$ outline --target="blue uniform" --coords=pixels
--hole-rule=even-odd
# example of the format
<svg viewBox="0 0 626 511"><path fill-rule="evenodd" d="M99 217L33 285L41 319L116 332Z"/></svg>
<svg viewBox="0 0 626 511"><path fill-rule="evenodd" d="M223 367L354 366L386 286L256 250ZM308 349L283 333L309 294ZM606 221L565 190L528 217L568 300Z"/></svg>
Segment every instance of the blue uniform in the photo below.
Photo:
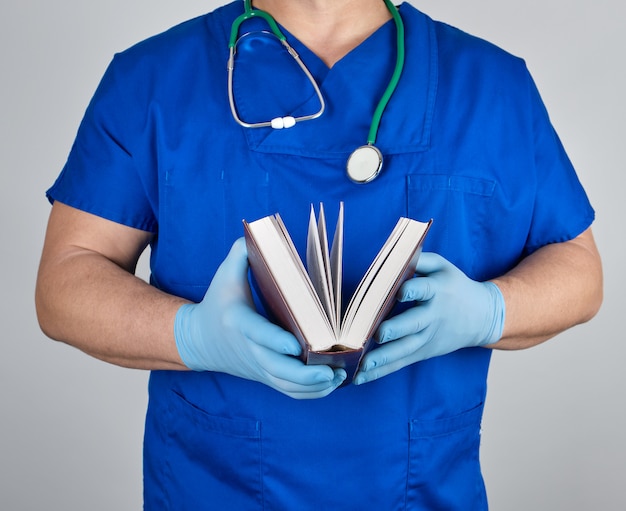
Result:
<svg viewBox="0 0 626 511"><path fill-rule="evenodd" d="M434 221L424 249L440 253L476 281L502 275L524 257L545 244L570 240L592 224L594 212L557 137L524 62L485 42L429 18L405 3L399 8L406 27L406 63L399 85L382 118L377 144L386 158L382 175L367 186L349 182L344 171L349 152L366 141L372 113L392 74L396 48L394 23L389 22L330 69L288 33L287 37L315 77L328 104L324 116L287 130L245 129L236 124L229 111L226 67L228 35L232 21L243 9L240 0L141 43L115 57L88 108L64 170L48 193L50 198L117 222L154 233L151 256L151 284L167 292L199 302L231 245L243 232L241 222L280 212L298 247L303 248L310 204L323 202L331 219L340 200L345 202L345 295L349 295L400 215ZM150 510L253 509L291 510L350 509L484 510L487 505L478 454L490 350L480 348L463 350L413 365L370 384L341 388L322 400L296 401L260 384L219 373L156 371L151 374L145 438L145 508ZM241 117L250 122L315 112L318 105L308 83L262 36L251 36L240 44L234 92ZM254 19L243 25L243 31L265 28Z"/></svg>

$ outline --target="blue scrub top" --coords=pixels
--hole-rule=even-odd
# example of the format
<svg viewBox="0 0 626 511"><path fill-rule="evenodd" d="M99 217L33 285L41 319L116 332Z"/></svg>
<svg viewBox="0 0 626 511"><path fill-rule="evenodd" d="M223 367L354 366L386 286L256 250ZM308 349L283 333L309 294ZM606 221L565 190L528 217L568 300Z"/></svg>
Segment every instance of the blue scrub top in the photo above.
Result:
<svg viewBox="0 0 626 511"><path fill-rule="evenodd" d="M381 177L366 185L353 184L344 173L349 152L366 141L372 114L392 74L396 48L394 23L387 23L330 69L287 32L287 37L314 75L328 104L323 117L286 130L240 128L231 117L227 94L227 44L231 23L244 7L238 1L185 23L115 56L88 108L64 170L48 193L50 198L117 222L154 233L151 255L152 284L169 293L200 301L230 246L243 232L241 222L280 212L298 247L303 250L310 203L323 202L331 219L342 200L345 204L345 293L349 296L399 216L434 221L424 249L440 253L474 279L485 280L505 272L542 245L572 239L592 224L594 212L561 145L523 61L486 42L429 18L406 3L399 8L406 27L406 63L399 85L383 116L377 142L386 159ZM371 384L341 388L323 400L295 401L261 384L218 373L152 372L145 436L145 509L425 509L482 510L488 508L478 458L479 438L490 350L467 349L415 364ZM239 43L234 92L241 118L251 122L289 114L298 115L314 112L318 105L310 86L268 37L254 33ZM258 19L243 24L243 31L265 29Z"/></svg>

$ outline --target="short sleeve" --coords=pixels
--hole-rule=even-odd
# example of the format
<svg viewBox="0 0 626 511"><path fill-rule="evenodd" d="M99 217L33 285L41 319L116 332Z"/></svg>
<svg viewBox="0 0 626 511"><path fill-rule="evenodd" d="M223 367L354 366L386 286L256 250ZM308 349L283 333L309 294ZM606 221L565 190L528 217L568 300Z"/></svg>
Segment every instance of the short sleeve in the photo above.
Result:
<svg viewBox="0 0 626 511"><path fill-rule="evenodd" d="M532 221L526 248L528 254L546 244L567 241L576 237L589 227L593 221L595 214L586 193L566 152L550 120L546 109L532 78L529 74L529 88L535 153L534 157L535 165L536 192L532 215Z"/></svg>
<svg viewBox="0 0 626 511"><path fill-rule="evenodd" d="M67 161L55 183L46 193L50 201L58 201L109 220L142 230L156 232L155 197L151 197L151 181L154 177L145 154L145 146L148 139L145 102L137 95L138 81L132 74L121 69L119 55L113 59L101 81L85 113ZM127 62L123 68L129 67Z"/></svg>

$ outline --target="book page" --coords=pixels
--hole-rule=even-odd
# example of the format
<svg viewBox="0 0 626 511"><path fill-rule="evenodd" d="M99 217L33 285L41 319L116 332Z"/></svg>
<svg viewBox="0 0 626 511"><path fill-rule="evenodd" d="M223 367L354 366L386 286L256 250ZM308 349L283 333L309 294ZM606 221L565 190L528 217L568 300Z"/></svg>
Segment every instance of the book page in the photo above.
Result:
<svg viewBox="0 0 626 511"><path fill-rule="evenodd" d="M394 247L403 229L403 218L399 219L390 235L361 280L350 301L346 309L342 323L342 329L343 337L347 337L347 333L350 329L360 305L368 291L378 271Z"/></svg>
<svg viewBox="0 0 626 511"><path fill-rule="evenodd" d="M273 313L292 328L295 336L313 349L318 350L328 349L336 343L336 337L309 277L290 237L280 217L276 215L245 224L248 244L248 257L261 291Z"/></svg>
<svg viewBox="0 0 626 511"><path fill-rule="evenodd" d="M331 289L333 290L337 322L340 327L342 319L342 292L343 270L343 231L344 203L340 201L338 218L333 239L330 255L330 272L332 284Z"/></svg>
<svg viewBox="0 0 626 511"><path fill-rule="evenodd" d="M320 206L320 210L319 219L316 224L314 208L311 206L308 231L306 256L307 268L311 281L324 308L331 324L336 334L338 335L339 327L335 312L334 297L331 291L332 284L330 273L327 234L323 206Z"/></svg>
<svg viewBox="0 0 626 511"><path fill-rule="evenodd" d="M267 220L273 225L275 230L280 236L281 243L284 245L288 252L290 259L297 266L298 271L311 287L310 278L287 229L280 215L278 213L273 216L266 217ZM257 222L260 222L265 219L262 219ZM315 293L313 293L316 297Z"/></svg>
<svg viewBox="0 0 626 511"><path fill-rule="evenodd" d="M338 318L335 313L335 303L333 289L332 271L330 259L328 237L328 233L324 207L323 203L320 203L319 219L318 220L317 228L321 249L325 281L326 279L325 289L328 289L329 299L329 318L332 318L333 322L336 326L337 332L339 331L339 325Z"/></svg>
<svg viewBox="0 0 626 511"><path fill-rule="evenodd" d="M421 244L430 225L401 217L392 234L367 273L350 303L342 329L340 343L350 347L359 346L374 334L373 330L388 313L395 302L395 294L403 281L414 273L418 258L421 251Z"/></svg>

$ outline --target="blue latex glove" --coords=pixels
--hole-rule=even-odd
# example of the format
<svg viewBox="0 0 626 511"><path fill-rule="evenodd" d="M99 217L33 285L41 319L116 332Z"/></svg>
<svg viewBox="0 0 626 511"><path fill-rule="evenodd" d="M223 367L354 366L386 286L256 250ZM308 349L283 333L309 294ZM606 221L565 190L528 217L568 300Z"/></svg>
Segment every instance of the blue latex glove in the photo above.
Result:
<svg viewBox="0 0 626 511"><path fill-rule="evenodd" d="M247 252L244 239L240 238L234 244L226 258L218 269L201 303L181 305L175 319L175 337L179 355L186 366L195 371L216 371L263 383L293 398L306 399L325 397L340 385L347 376L343 369L333 369L325 365L307 366L295 357L301 353L301 346L293 335L272 323L255 310L247 278L248 268Z"/></svg>
<svg viewBox="0 0 626 511"><path fill-rule="evenodd" d="M360 384L372 381L419 361L453 352L461 348L481 346L497 342L502 336L505 314L505 304L499 288L491 282L477 282L472 280L446 259L434 253L422 253L416 269L416 277L405 282L396 296L400 302L416 301L415 306L383 322L378 329L376 341L383 345L365 355L354 383Z"/></svg>

